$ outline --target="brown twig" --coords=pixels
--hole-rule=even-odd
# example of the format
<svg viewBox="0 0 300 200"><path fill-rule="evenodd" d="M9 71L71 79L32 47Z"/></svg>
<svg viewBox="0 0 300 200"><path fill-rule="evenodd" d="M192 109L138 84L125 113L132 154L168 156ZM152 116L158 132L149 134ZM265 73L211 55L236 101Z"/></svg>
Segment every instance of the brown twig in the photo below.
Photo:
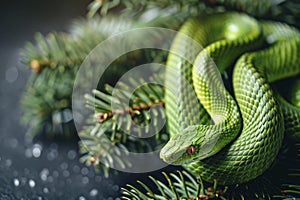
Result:
<svg viewBox="0 0 300 200"><path fill-rule="evenodd" d="M99 123L102 123L111 118L116 114L120 115L124 115L129 113L131 117L135 117L136 116L136 112L134 111L148 110L151 108L158 106L164 106L164 104L165 102L163 98L162 100L154 102L151 101L146 104L145 103L133 104L131 107L129 106L123 109L117 109L107 112L101 113L97 113L96 116L98 120Z"/></svg>

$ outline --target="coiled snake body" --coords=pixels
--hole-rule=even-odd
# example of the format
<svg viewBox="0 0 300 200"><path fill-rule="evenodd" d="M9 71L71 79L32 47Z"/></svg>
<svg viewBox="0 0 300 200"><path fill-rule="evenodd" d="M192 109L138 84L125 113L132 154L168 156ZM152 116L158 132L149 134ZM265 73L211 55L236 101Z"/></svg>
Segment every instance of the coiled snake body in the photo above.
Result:
<svg viewBox="0 0 300 200"><path fill-rule="evenodd" d="M285 133L291 133L296 137L300 137L300 110L295 106L291 105L272 90L269 83L288 77L300 74L300 33L295 29L287 25L276 22L258 22L254 19L246 15L237 13L221 13L202 16L188 20L182 27L179 32L190 36L194 41L187 40L179 33L174 40L171 49L180 49L184 56L177 55L170 53L167 64L166 73L166 113L168 121L168 129L172 137L161 151L161 158L171 164L182 164L196 175L200 176L209 182L216 178L220 184L231 184L242 183L253 179L260 175L269 168L278 153ZM228 92L221 81L220 74L234 64L232 77L233 95ZM190 63L182 57L189 57L194 63ZM202 45L204 49L199 48L195 43Z"/></svg>

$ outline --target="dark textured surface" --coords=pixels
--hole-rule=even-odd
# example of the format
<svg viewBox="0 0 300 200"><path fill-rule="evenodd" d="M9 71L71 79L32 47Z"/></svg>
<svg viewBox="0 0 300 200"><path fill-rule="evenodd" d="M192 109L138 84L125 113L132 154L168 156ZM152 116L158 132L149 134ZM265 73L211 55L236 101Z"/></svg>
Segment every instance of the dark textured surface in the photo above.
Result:
<svg viewBox="0 0 300 200"><path fill-rule="evenodd" d="M27 141L24 137L26 131L26 127L20 125L20 121L21 111L19 105L20 98L25 89L25 85L30 73L28 67L20 63L19 58L19 49L24 46L25 41L33 41L35 31L46 34L52 31L65 31L68 27L73 19L84 15L86 11L86 6L89 1L53 0L40 1L38 0L30 0L24 1L20 0L18 1L2 1L1 5L0 20L1 27L0 36L0 56L1 60L0 69L1 82L0 91L1 100L0 107L1 112L0 123L0 199L78 199L82 200L89 199L119 199L115 197L120 196L120 187L125 185L127 181L133 183L135 178L139 177L139 175L122 174L108 178L104 178L102 173L95 173L94 169L90 168L79 162L79 157L77 144L77 140L65 141L55 141L43 140Z"/></svg>

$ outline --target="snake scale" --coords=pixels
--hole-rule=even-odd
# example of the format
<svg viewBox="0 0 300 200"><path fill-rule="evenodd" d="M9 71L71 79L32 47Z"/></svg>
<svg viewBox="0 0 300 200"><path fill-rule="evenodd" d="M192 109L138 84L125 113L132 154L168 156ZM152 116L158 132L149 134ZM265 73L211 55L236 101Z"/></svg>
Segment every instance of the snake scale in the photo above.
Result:
<svg viewBox="0 0 300 200"><path fill-rule="evenodd" d="M283 98L269 86L272 82L300 74L300 33L294 28L280 22L264 21L259 21L245 14L229 12L215 14L203 15L187 20L182 26L174 40L171 49L181 50L183 56L170 53L167 61L165 83L166 88L165 101L168 130L171 136L168 142L161 151L160 156L167 163L182 165L198 176L200 175L204 180L211 182L216 178L220 184L234 184L246 182L255 178L269 168L279 152L285 134L291 134L297 139L300 135L300 109ZM222 81L221 74L233 65L232 84L233 91L227 90ZM185 39L182 34L189 36L193 41Z"/></svg>

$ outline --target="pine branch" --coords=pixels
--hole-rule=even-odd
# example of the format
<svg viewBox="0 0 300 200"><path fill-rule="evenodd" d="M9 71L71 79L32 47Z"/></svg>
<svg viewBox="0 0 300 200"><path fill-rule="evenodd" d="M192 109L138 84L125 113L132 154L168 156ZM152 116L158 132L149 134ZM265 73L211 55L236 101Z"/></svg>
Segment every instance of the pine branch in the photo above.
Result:
<svg viewBox="0 0 300 200"><path fill-rule="evenodd" d="M262 0L258 1L242 0L162 0L164 1L158 0L93 0L88 7L89 11L88 16L93 16L99 9L101 15L105 15L111 10L117 9L122 11L125 15L138 15L147 11L154 8L163 9L176 10L176 12L186 12L192 15L207 12L217 12L221 10L233 10L246 13L259 18L275 20L284 22L295 26L300 27L300 22L299 24L300 16L300 5L299 1L295 0Z"/></svg>
<svg viewBox="0 0 300 200"><path fill-rule="evenodd" d="M38 33L35 35L36 45L29 43L26 44L24 49L20 53L22 62L25 64L30 66L34 71L39 72L44 67L55 68L60 66L65 67L72 67L81 63L86 56L95 46L108 37L113 34L123 30L126 30L131 27L132 22L128 20L121 20L115 17L108 16L104 18L96 17L92 19L88 20L81 19L74 22L69 34L65 33L51 33L45 37Z"/></svg>
<svg viewBox="0 0 300 200"><path fill-rule="evenodd" d="M299 21L300 19L300 2L297 0L270 0L254 1L232 0L216 0L214 1L208 0L208 4L213 5L222 5L227 10L235 10L247 13L255 17L263 19L267 19L279 21L287 23L291 25L297 26L299 29L300 25Z"/></svg>
<svg viewBox="0 0 300 200"><path fill-rule="evenodd" d="M151 26L178 28L181 22L178 18L183 19L182 17L174 17L168 16L156 17L149 19L126 20L111 16L106 16L105 18L95 17L92 19L75 21L69 33L51 33L45 37L40 34L36 34L36 44L27 43L25 47L21 52L22 62L30 67L33 71L28 84L27 89L21 101L22 107L24 112L22 121L30 125L31 129L29 130L28 135L33 136L43 129L48 133L64 133L64 130L73 130L72 118L66 124L63 119L65 114L71 111L71 97L73 85L78 69L83 60L94 47L111 35L127 29ZM153 50L147 50L130 53L125 55L116 60L109 68L116 78L127 70L148 60L152 62L154 57L156 62L162 62L166 57L166 52L156 52ZM105 77L105 81L110 81L111 77Z"/></svg>
<svg viewBox="0 0 300 200"><path fill-rule="evenodd" d="M92 17L99 11L100 15L104 16L111 11L117 10L126 16L138 16L142 15L147 12L153 10L158 10L162 13L170 12L175 13L179 12L188 14L189 16L196 15L208 11L212 11L211 7L207 6L205 1L201 0L186 0L182 1L174 0L119 0L93 0L88 7L89 12L88 13L88 17ZM216 12L218 9L215 5L214 8Z"/></svg>
<svg viewBox="0 0 300 200"><path fill-rule="evenodd" d="M56 132L63 133L70 128L73 130L72 125L72 114L68 114L68 124L63 120L65 111L71 112L71 96L76 73L81 63L86 56L98 43L102 41L110 35L128 27L131 23L117 19L108 17L104 19L96 18L89 20L82 20L76 21L71 29L71 34L61 33L50 33L46 38L38 33L36 36L36 46L29 42L21 53L22 62L30 66L33 71L27 86L27 91L24 95L21 101L23 112L23 122L30 124L31 128L28 133L32 136L46 127L45 132L50 133Z"/></svg>
<svg viewBox="0 0 300 200"><path fill-rule="evenodd" d="M42 70L39 74L35 73L32 75L27 85L27 90L22 97L21 104L23 111L22 121L27 124L30 124L31 128L28 133L32 134L44 129L45 132L52 133L54 132L59 133L63 133L67 136L69 136L74 132L71 125L72 123L72 114L70 108L70 94L72 93L73 87L72 82L67 80L74 80L75 76L75 70L65 69L60 68L60 70Z"/></svg>
<svg viewBox="0 0 300 200"><path fill-rule="evenodd" d="M129 167L133 164L128 161L118 152L116 152L108 146L112 144L120 148L126 152L135 152L140 153L147 152L151 152L162 146L168 139L168 135L164 133L166 129L158 130L158 123L165 120L164 109L164 89L161 85L149 84L148 81L141 79L137 81L130 79L128 83L117 83L120 85L117 89L106 84L105 93L97 90L93 91L94 96L86 95L87 103L87 107L95 111L95 117L88 121L89 126L78 134L82 139L80 147L82 153L86 155L80 159L89 165L93 165L99 169L101 165L106 175L108 175L108 168L112 166L116 163L123 168ZM151 133L152 135L154 130L155 135L145 139L139 137ZM156 79L163 77L154 76L149 78L153 82L160 82ZM130 91L133 89L135 89L131 95ZM151 128L147 128L151 123ZM114 107L111 106L114 102ZM95 122L97 123L95 127Z"/></svg>
<svg viewBox="0 0 300 200"><path fill-rule="evenodd" d="M164 115L163 109L159 109L164 105L164 88L160 85L147 83L144 79L140 79L137 81L130 77L130 85L123 83L119 83L120 87L118 88L114 88L109 85L106 85L106 91L108 94L95 90L93 92L96 98L88 95L86 97L87 101L87 105L91 107L95 106L96 116L98 118L98 122L102 123L111 118L114 123L118 123L120 121L119 118L125 118L125 121L128 121L125 114L129 114L130 118L140 118L149 119L150 115L149 113L145 112L151 108L155 108L155 112L160 113L163 117ZM133 94L128 93L132 88L136 88ZM130 105L126 105L130 98ZM127 125L128 129L130 129L131 125ZM112 108L112 101L114 104L114 108ZM154 126L158 122L154 121ZM112 95L114 91L115 96ZM152 82L156 82L153 79ZM156 116L159 114L155 114Z"/></svg>
<svg viewBox="0 0 300 200"><path fill-rule="evenodd" d="M127 169L135 164L126 159L129 152L142 153L151 152L161 147L163 142L165 142L168 138L165 133L159 133L161 138L166 138L159 141L152 138L146 140L138 139L123 132L117 131L113 134L110 132L103 131L107 128L100 124L92 125L88 128L80 133L81 140L79 144L80 148L80 151L83 155L80 160L88 165L92 165L98 170L102 170L107 178L108 178L110 169L116 167L119 169Z"/></svg>
<svg viewBox="0 0 300 200"><path fill-rule="evenodd" d="M288 172L286 176L282 178L283 180L281 184L281 186L282 194L276 195L274 197L283 199L287 199L300 198L300 183L299 185L300 169L300 144L299 142L295 144L294 145L295 149L294 150L296 156L289 156L285 158L285 162L283 164L282 162L283 168L288 168ZM285 154L289 155L288 153Z"/></svg>
<svg viewBox="0 0 300 200"><path fill-rule="evenodd" d="M123 192L121 199L136 199L140 200L149 199L163 199L167 200L172 199L200 199L220 199L224 200L235 199L271 199L272 195L269 193L272 189L271 183L261 180L256 180L251 183L238 185L234 186L222 186L217 184L217 180L214 180L212 184L208 183L202 181L201 177L196 177L190 174L186 171L177 171L178 174L170 173L169 175L163 172L166 181L162 181L158 179L151 176L149 177L153 183L152 185L147 185L139 181L137 181L139 185L137 186L127 185L127 188L122 188ZM268 189L265 188L264 184L267 185ZM156 188L152 190L148 188Z"/></svg>
<svg viewBox="0 0 300 200"><path fill-rule="evenodd" d="M137 187L130 185L126 185L126 188L122 188L123 192L121 199L127 200L131 199L138 200L159 199L163 200L175 199L179 200L180 199L216 199L225 199L224 194L226 195L227 187L219 188L216 181L212 184L214 185L206 186L201 179L197 179L191 175L186 171L177 171L177 174L173 173L168 174L164 172L163 173L165 180L161 181L151 176L148 177L153 183L153 187L148 186L144 183L140 181L136 181L139 185ZM154 190L150 188L157 188Z"/></svg>

